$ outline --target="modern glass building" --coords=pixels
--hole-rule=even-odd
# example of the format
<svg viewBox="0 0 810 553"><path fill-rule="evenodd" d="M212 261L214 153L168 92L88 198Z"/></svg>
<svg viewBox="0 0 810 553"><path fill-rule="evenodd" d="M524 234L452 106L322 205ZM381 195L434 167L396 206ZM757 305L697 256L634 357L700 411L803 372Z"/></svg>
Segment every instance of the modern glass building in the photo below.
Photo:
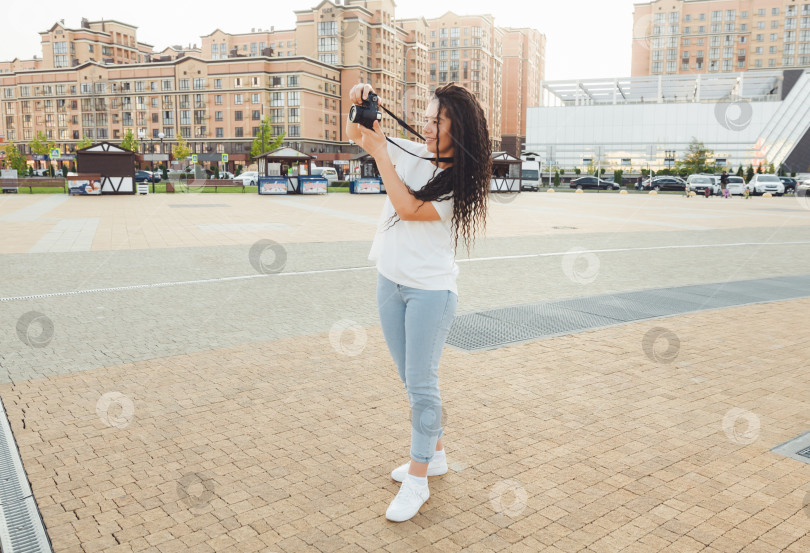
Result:
<svg viewBox="0 0 810 553"><path fill-rule="evenodd" d="M761 71L730 74L660 76L543 82L541 106L528 109L526 150L539 154L544 163L567 170L599 165L611 169L638 170L648 168L658 170L673 166L683 158L691 141L697 139L714 152L714 161L719 165L735 169L740 165L782 165L787 171L810 172L810 71L801 70Z"/></svg>

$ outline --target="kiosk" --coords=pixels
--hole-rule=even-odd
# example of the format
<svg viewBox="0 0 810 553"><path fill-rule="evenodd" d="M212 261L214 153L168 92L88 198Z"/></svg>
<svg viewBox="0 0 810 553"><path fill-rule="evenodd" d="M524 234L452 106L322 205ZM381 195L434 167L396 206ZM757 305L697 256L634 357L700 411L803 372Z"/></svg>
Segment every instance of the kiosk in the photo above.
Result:
<svg viewBox="0 0 810 553"><path fill-rule="evenodd" d="M326 194L328 182L325 178L311 176L311 164L314 157L288 147L281 147L269 152L264 153L256 157L258 164L259 179L258 186L258 194L262 195L293 194Z"/></svg>
<svg viewBox="0 0 810 553"><path fill-rule="evenodd" d="M71 194L94 195L118 195L127 194L132 195L136 194L134 167L135 153L106 142L100 142L76 152L78 178L73 180L68 187Z"/></svg>
<svg viewBox="0 0 810 553"><path fill-rule="evenodd" d="M522 181L522 160L516 158L505 152L493 152L492 157L492 167L493 175L490 182L490 192L520 192Z"/></svg>
<svg viewBox="0 0 810 553"><path fill-rule="evenodd" d="M375 160L369 154L362 152L352 157L349 161L349 170L350 194L372 194L385 193L384 185L378 171Z"/></svg>

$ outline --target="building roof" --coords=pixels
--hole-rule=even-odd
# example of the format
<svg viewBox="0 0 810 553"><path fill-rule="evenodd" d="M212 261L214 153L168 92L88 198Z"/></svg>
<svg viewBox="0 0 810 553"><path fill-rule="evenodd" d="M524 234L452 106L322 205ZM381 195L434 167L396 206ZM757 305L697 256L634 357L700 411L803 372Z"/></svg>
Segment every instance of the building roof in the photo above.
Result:
<svg viewBox="0 0 810 553"><path fill-rule="evenodd" d="M674 75L575 80L547 81L542 83L544 91L548 92L550 97L547 105L578 105L642 103L713 101L719 101L733 99L745 99L753 101L772 100L778 92L783 76L782 71L752 71L741 73Z"/></svg>

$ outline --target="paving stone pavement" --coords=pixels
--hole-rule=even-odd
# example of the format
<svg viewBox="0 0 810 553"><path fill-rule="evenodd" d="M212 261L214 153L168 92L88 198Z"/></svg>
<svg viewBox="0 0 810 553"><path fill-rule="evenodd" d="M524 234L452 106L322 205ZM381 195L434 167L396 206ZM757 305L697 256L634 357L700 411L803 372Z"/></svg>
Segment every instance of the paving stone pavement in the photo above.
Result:
<svg viewBox="0 0 810 553"><path fill-rule="evenodd" d="M26 194L0 204L0 392L55 552L128 551L322 551L639 551L807 551L810 544L810 466L769 450L808 430L809 299L737 307L623 325L472 354L446 347L440 372L450 473L430 480L431 498L412 521L396 525L382 516L398 488L388 473L407 458L410 428L407 400L377 324L373 271L365 257L382 197L283 198L283 203L220 194L44 200ZM488 235L461 264L459 312L608 292L810 273L810 211L793 198L714 200L619 195L524 194L506 203L493 203ZM90 251L28 253L62 221L99 219ZM280 243L286 258L282 274L262 274L250 249L263 238ZM651 346L648 337L666 331L678 338L676 356ZM45 317L18 331L32 311Z"/></svg>

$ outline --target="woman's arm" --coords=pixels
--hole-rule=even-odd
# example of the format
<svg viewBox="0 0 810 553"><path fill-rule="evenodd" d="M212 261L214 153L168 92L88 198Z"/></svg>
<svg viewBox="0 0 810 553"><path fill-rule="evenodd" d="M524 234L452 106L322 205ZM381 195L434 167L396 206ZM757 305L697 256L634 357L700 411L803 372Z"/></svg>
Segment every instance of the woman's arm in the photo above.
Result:
<svg viewBox="0 0 810 553"><path fill-rule="evenodd" d="M346 129L347 136L361 147L374 158L386 188L386 192L397 214L401 220L435 221L441 218L431 203L416 199L409 191L398 175L388 153L388 142L377 120L374 124L374 131L359 124L351 123L347 116ZM373 88L367 84L358 84L351 89L349 97L353 104L359 105Z"/></svg>

